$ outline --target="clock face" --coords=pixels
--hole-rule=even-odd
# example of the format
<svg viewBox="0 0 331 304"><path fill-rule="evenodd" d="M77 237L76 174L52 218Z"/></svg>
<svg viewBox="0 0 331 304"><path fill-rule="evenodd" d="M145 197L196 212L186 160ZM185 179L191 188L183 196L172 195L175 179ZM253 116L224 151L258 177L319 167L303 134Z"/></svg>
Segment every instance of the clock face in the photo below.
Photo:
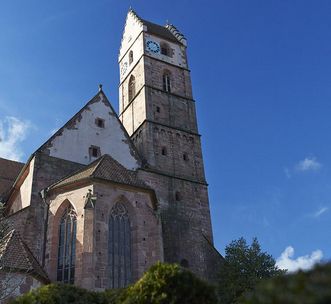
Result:
<svg viewBox="0 0 331 304"><path fill-rule="evenodd" d="M121 66L120 72L122 76L123 75L126 73L128 65L127 62L124 62Z"/></svg>
<svg viewBox="0 0 331 304"><path fill-rule="evenodd" d="M149 50L154 53L158 53L160 52L160 48L159 44L154 41L150 40L148 41L147 42L147 46L148 50Z"/></svg>

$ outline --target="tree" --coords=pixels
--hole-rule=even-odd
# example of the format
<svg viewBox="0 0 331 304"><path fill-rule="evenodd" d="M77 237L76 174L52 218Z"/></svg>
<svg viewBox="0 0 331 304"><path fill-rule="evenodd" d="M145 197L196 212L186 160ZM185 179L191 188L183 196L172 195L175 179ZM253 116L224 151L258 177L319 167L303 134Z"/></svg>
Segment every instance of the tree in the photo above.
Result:
<svg viewBox="0 0 331 304"><path fill-rule="evenodd" d="M250 247L246 242L245 238L241 238L233 241L225 248L225 258L220 271L218 285L218 295L221 303L224 304L236 303L238 299L244 292L252 290L262 279L267 279L284 273L284 271L277 268L274 258L266 252L262 252L258 241L255 237Z"/></svg>
<svg viewBox="0 0 331 304"><path fill-rule="evenodd" d="M263 281L259 284L257 286L254 291L249 292L240 299L239 303L244 304L271 304L275 303L290 304L300 304L317 303L324 304L331 303L331 263L323 265L317 265L313 270L304 272L303 270L293 274L278 276L269 280Z"/></svg>
<svg viewBox="0 0 331 304"><path fill-rule="evenodd" d="M176 264L157 263L148 270L141 279L127 290L125 301L121 302L127 304L202 304L213 304L217 303L217 299L214 288L204 281L195 276L194 274Z"/></svg>

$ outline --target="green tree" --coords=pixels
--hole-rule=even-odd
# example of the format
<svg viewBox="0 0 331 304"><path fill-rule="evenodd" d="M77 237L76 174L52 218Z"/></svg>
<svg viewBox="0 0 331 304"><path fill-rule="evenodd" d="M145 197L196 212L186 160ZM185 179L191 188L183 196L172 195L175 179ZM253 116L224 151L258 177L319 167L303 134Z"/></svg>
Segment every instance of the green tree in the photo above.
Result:
<svg viewBox="0 0 331 304"><path fill-rule="evenodd" d="M266 279L285 273L284 271L277 268L274 258L266 252L262 252L258 240L254 237L252 244L249 246L244 238L232 241L225 249L225 258L219 274L218 289L218 294L220 303L225 304L235 303L242 294L247 291L253 290L255 287L261 280Z"/></svg>
<svg viewBox="0 0 331 304"><path fill-rule="evenodd" d="M304 272L303 270L296 273L287 275L278 276L269 280L263 281L255 288L255 290L247 293L240 299L239 304L272 304L276 303L289 304L326 304L331 303L331 263L328 264L316 266L313 270Z"/></svg>
<svg viewBox="0 0 331 304"><path fill-rule="evenodd" d="M193 273L175 264L171 264L157 263L149 269L139 281L132 286L128 288L125 301L122 303L129 304L209 304L213 304L217 303L217 299L214 288L204 281L195 276Z"/></svg>

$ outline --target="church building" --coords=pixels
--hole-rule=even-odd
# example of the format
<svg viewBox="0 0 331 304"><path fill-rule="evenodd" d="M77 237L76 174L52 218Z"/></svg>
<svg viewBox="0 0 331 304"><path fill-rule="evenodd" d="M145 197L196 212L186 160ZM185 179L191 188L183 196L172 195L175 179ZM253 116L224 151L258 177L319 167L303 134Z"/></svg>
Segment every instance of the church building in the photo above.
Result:
<svg viewBox="0 0 331 304"><path fill-rule="evenodd" d="M138 280L149 267L158 261L179 264L205 279L213 282L219 264L222 258L214 247L207 187L201 147L201 137L198 130L195 106L187 58L187 42L183 34L172 24L161 26L142 19L130 8L126 20L118 58L120 74L119 95L119 114L117 114L100 86L97 94L80 109L72 118L31 155L25 164L0 158L0 200L5 206L5 216L11 227L0 242L0 284L4 290L11 276L20 282L14 291L15 296L41 285L58 281L72 284L92 290L124 287Z"/></svg>

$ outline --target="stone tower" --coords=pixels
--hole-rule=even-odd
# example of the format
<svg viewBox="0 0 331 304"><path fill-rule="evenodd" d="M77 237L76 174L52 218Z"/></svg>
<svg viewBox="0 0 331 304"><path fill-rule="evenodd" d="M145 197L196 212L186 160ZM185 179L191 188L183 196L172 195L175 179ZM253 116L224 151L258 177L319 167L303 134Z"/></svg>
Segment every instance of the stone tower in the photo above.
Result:
<svg viewBox="0 0 331 304"><path fill-rule="evenodd" d="M142 19L131 9L127 16L119 54L120 77L119 94L119 117L135 145L145 164L144 169L140 171L141 177L156 191L162 223L164 254L165 262L178 263L205 278L212 279L214 274L212 270L220 259L216 250L213 246L213 240L210 216L207 185L205 178L201 147L200 136L197 125L196 115L186 51L187 45L185 37L172 25L160 26Z"/></svg>

